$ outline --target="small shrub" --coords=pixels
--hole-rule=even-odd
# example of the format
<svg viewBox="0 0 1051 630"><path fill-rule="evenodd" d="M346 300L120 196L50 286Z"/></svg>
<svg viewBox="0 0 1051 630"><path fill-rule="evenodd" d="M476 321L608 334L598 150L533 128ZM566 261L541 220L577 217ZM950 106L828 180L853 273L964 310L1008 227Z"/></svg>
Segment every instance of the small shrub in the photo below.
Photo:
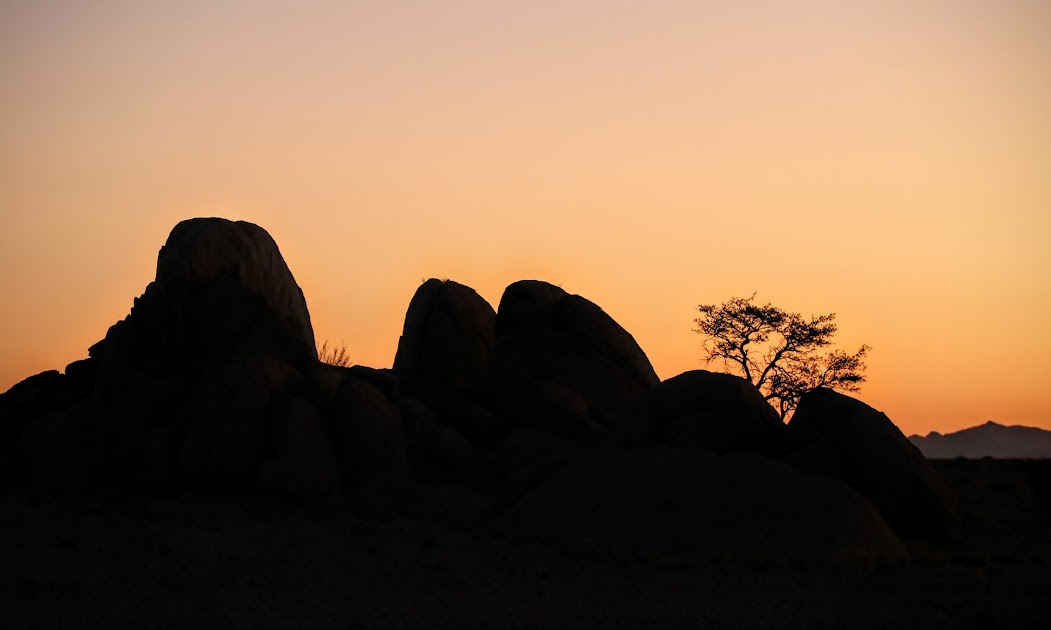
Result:
<svg viewBox="0 0 1051 630"><path fill-rule="evenodd" d="M347 349L346 344L341 342L338 346L334 344L330 345L326 339L317 349L317 352L319 361L326 364L335 366L348 367L353 364Z"/></svg>

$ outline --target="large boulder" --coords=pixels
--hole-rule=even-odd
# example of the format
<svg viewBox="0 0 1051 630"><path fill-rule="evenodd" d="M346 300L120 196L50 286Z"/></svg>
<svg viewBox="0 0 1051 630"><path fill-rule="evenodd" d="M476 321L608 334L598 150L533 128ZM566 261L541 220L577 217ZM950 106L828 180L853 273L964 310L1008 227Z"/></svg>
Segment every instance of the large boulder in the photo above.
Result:
<svg viewBox="0 0 1051 630"><path fill-rule="evenodd" d="M732 375L694 369L664 381L640 396L619 419L615 432L619 442L630 444L664 444L721 453L745 451L776 455L780 449L785 427L774 409L749 380Z"/></svg>
<svg viewBox="0 0 1051 630"><path fill-rule="evenodd" d="M484 377L489 365L490 355L494 342L496 311L471 288L449 280L430 279L419 287L409 304L393 367L408 391L425 400L446 393L463 393L479 385Z"/></svg>
<svg viewBox="0 0 1051 630"><path fill-rule="evenodd" d="M315 369L318 363L307 305L274 240L260 226L214 218L185 220L175 226L158 255L156 278L134 302L130 313L89 350L90 358L67 365L65 376L53 371L31 378L0 397L0 451L23 480L45 484L104 487L124 480L147 483L192 482L207 486L256 483L262 463L275 456L273 405L301 383L301 374ZM284 433L297 436L309 430L292 425Z"/></svg>
<svg viewBox="0 0 1051 630"><path fill-rule="evenodd" d="M853 398L822 387L803 395L788 426L792 442L814 456L813 462L800 459L799 464L841 477L870 500L903 539L945 544L955 538L957 530L957 512L955 500L945 483L922 454L886 415Z"/></svg>
<svg viewBox="0 0 1051 630"><path fill-rule="evenodd" d="M518 281L506 288L501 300L496 319L496 343L493 359L493 378L497 397L503 410L518 426L530 426L564 434L575 439L591 439L602 433L627 404L659 382L650 362L633 337L598 306L582 297L570 294L544 281Z"/></svg>
<svg viewBox="0 0 1051 630"><path fill-rule="evenodd" d="M177 395L171 382L154 382L148 386L129 389L118 398L109 400L93 395L32 418L11 446L13 473L20 481L39 487L81 490L120 487L143 487L165 482L172 471L171 441L178 418L185 417L186 405L182 397Z"/></svg>
<svg viewBox="0 0 1051 630"><path fill-rule="evenodd" d="M245 486L256 483L261 465L273 456L274 412L277 403L302 382L302 377L293 367L278 359L264 356L232 356L213 360L203 367L193 391L186 433L181 449L181 468L188 481L204 485L234 485Z"/></svg>
<svg viewBox="0 0 1051 630"><path fill-rule="evenodd" d="M175 226L158 256L156 278L135 301L130 315L109 329L105 338L88 351L101 362L103 387L118 388L141 373L164 376L176 373L188 364L228 354L258 354L274 356L302 370L318 359L306 301L269 233L254 224L215 218L198 218L184 221Z"/></svg>
<svg viewBox="0 0 1051 630"><path fill-rule="evenodd" d="M276 454L260 469L260 482L262 486L289 498L315 501L332 498L339 488L339 470L324 422L316 407L306 400L296 397L288 397L279 401L272 412Z"/></svg>
<svg viewBox="0 0 1051 630"><path fill-rule="evenodd" d="M87 403L81 403L70 408L43 414L33 419L10 448L10 472L16 480L31 487L49 490L71 490L111 483L115 480L115 469L120 466L119 458L114 450L111 438L115 437L110 430L96 431L97 408Z"/></svg>
<svg viewBox="0 0 1051 630"><path fill-rule="evenodd" d="M719 456L697 451L660 447L598 454L555 470L496 519L496 526L523 536L568 544L595 544L628 552L656 552L669 557L700 559L723 555L767 557L780 560L798 557L831 561L854 558L902 561L908 556L899 539L866 500L839 481L798 472L785 465L750 453Z"/></svg>
<svg viewBox="0 0 1051 630"><path fill-rule="evenodd" d="M408 476L409 470L404 424L399 407L376 385L358 377L347 375L339 383L329 403L323 411L328 435L330 436L333 452L340 467L344 488L353 488L372 476L402 478Z"/></svg>
<svg viewBox="0 0 1051 630"><path fill-rule="evenodd" d="M558 467L583 458L590 452L570 441L558 436L530 429L519 429L508 434L501 442L497 452L503 475L513 492L534 484Z"/></svg>
<svg viewBox="0 0 1051 630"><path fill-rule="evenodd" d="M13 386L6 392L0 395L0 455L16 442L26 425L38 417L60 411L70 406L76 401L77 397L67 376L55 370L50 370L29 377Z"/></svg>
<svg viewBox="0 0 1051 630"><path fill-rule="evenodd" d="M448 280L429 279L419 287L409 304L392 371L400 380L402 390L433 411L437 429L446 425L474 441L486 441L502 432L502 426L478 403L483 385L488 375L495 336L495 310L471 288Z"/></svg>

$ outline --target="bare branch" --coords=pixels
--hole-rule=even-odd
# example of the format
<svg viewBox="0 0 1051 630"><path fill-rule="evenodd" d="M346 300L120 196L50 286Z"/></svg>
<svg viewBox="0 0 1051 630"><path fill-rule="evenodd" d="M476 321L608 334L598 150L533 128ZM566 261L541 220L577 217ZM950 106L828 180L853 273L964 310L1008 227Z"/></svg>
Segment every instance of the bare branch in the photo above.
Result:
<svg viewBox="0 0 1051 630"><path fill-rule="evenodd" d="M767 401L774 405L783 419L792 413L804 393L818 387L827 387L856 393L864 381L865 357L871 348L864 344L852 356L837 348L820 355L820 350L829 347L837 330L834 313L804 317L797 313L790 313L770 304L756 305L754 292L749 298L734 297L720 305L701 305L697 308L702 316L694 320L698 327L693 330L705 337L706 365L717 358L722 359L724 370L738 373L756 385Z"/></svg>

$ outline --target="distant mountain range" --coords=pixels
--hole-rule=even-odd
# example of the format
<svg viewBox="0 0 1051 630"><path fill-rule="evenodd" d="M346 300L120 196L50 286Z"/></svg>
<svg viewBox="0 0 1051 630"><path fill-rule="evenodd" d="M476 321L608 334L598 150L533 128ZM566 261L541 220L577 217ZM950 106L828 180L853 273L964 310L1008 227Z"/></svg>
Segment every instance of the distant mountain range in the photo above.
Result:
<svg viewBox="0 0 1051 630"><path fill-rule="evenodd" d="M1001 459L1051 458L1051 431L1025 426L1006 426L990 421L984 424L944 435L934 431L925 436L913 435L908 438L927 458L937 459L961 457L973 458L990 457Z"/></svg>

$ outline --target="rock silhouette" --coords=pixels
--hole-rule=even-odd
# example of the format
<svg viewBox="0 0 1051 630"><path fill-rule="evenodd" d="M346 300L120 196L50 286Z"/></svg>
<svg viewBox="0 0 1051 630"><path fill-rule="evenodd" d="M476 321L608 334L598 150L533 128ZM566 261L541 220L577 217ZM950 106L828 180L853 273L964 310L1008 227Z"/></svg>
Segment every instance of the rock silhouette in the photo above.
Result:
<svg viewBox="0 0 1051 630"><path fill-rule="evenodd" d="M268 446L273 430L273 414L278 401L302 380L302 376L288 364L273 357L234 355L215 359L203 367L193 390L181 453L180 467L183 474L201 484L208 485L242 482L240 486L253 480L268 457Z"/></svg>
<svg viewBox="0 0 1051 630"><path fill-rule="evenodd" d="M942 543L953 540L958 529L955 501L942 480L921 453L884 414L855 399L823 387L805 394L789 424L790 431L814 439L829 455L825 462L831 462L833 467L825 472L841 477L870 500L900 535L906 539Z"/></svg>
<svg viewBox="0 0 1051 630"><path fill-rule="evenodd" d="M58 412L68 407L85 394L77 395L72 385L72 378L55 370L50 370L30 377L16 384L0 398L0 418L4 419L0 427L0 438L3 444L9 444L19 437L26 423L32 419L50 413Z"/></svg>
<svg viewBox="0 0 1051 630"><path fill-rule="evenodd" d="M854 554L896 562L908 557L901 540L950 539L955 524L953 508L934 471L885 416L852 399L821 390L805 398L787 429L751 384L736 377L697 370L660 382L645 354L631 335L596 304L545 282L529 279L507 286L496 311L471 288L452 281L428 280L412 296L392 370L319 364L306 301L272 237L256 225L219 219L196 219L177 224L158 256L157 274L126 318L112 326L87 359L28 378L0 396L0 462L10 485L46 490L66 487L89 493L132 487L139 492L268 492L284 501L316 506L344 503L366 515L431 515L561 544L602 544L697 559L727 553L834 558Z"/></svg>
<svg viewBox="0 0 1051 630"><path fill-rule="evenodd" d="M287 397L279 402L273 409L273 427L276 446L272 458L259 469L259 482L262 487L284 497L320 502L332 497L339 487L340 471L322 416L313 404L301 398Z"/></svg>
<svg viewBox="0 0 1051 630"><path fill-rule="evenodd" d="M752 383L738 376L695 369L659 383L629 406L617 423L617 434L621 441L630 444L665 444L700 449L716 453L743 451L771 454L779 453L785 428L776 412Z"/></svg>
<svg viewBox="0 0 1051 630"><path fill-rule="evenodd" d="M317 355L306 301L269 233L253 224L206 217L177 224L158 254L156 278L134 302L131 313L89 349L90 358L67 365L67 375L47 374L30 378L3 396L4 424L13 437L4 444L11 475L46 485L75 486L110 483L136 483L216 488L250 486L259 478L259 468L280 450L274 440L274 409L317 368Z"/></svg>
<svg viewBox="0 0 1051 630"><path fill-rule="evenodd" d="M464 393L481 384L488 370L491 352L495 341L496 311L472 289L452 281L431 278L419 287L409 304L393 367L408 392L424 399L442 398L449 393Z"/></svg>
<svg viewBox="0 0 1051 630"><path fill-rule="evenodd" d="M501 524L522 534L569 544L595 543L629 552L655 551L666 556L699 559L721 554L742 555L762 554L776 560L800 555L829 561L861 555L899 563L907 558L906 549L869 503L839 482L804 474L769 459L743 454L724 456L664 447L600 454L556 471L525 496L502 517Z"/></svg>
<svg viewBox="0 0 1051 630"><path fill-rule="evenodd" d="M452 281L432 278L421 285L410 300L392 371L398 378L402 392L425 403L434 417L429 423L440 420L442 427L429 426L419 437L426 442L432 441L431 429L445 435L449 427L478 439L496 436L505 429L481 405L481 392L488 374L495 337L496 311L471 288Z"/></svg>
<svg viewBox="0 0 1051 630"><path fill-rule="evenodd" d="M284 262L276 243L264 229L249 223L209 218L187 220L177 224L159 253L155 279L135 301L130 315L110 328L104 339L89 349L91 360L101 365L102 386L119 389L142 379L180 376L184 369L213 357L234 354L260 354L279 358L300 370L317 361L312 328L304 296Z"/></svg>
<svg viewBox="0 0 1051 630"><path fill-rule="evenodd" d="M659 382L650 362L633 337L598 306L582 297L569 294L560 288L542 281L529 280L514 283L506 288L497 311L492 380L500 408L515 426L529 426L555 432L580 441L594 441L606 434L610 424L626 404Z"/></svg>

